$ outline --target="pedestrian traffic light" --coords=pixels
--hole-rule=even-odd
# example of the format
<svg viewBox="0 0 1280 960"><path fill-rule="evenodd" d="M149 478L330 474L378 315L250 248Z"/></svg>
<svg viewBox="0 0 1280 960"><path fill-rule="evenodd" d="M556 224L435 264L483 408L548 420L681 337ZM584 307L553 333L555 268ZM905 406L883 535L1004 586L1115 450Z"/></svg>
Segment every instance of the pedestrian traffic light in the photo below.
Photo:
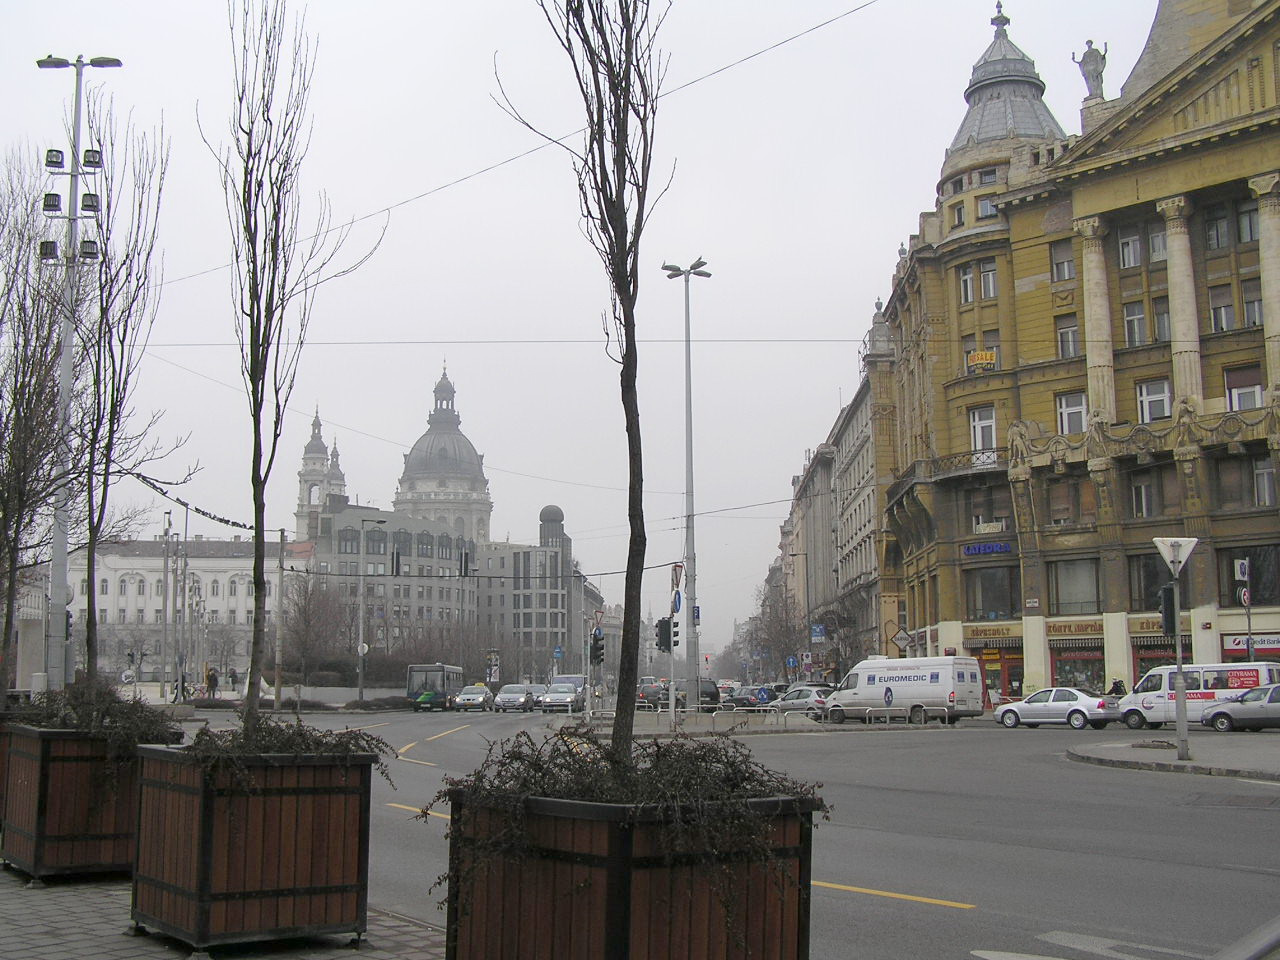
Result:
<svg viewBox="0 0 1280 960"><path fill-rule="evenodd" d="M673 614L670 618L670 624L671 646L674 647L679 645L679 618Z"/></svg>
<svg viewBox="0 0 1280 960"><path fill-rule="evenodd" d="M1171 582L1161 587L1159 591L1159 603L1162 622L1162 632L1167 637L1176 638L1178 632L1177 627L1175 605L1175 584Z"/></svg>
<svg viewBox="0 0 1280 960"><path fill-rule="evenodd" d="M672 647L671 630L671 618L660 618L656 623L655 628L657 646L660 651L669 653Z"/></svg>
<svg viewBox="0 0 1280 960"><path fill-rule="evenodd" d="M602 664L604 661L604 642L603 638L593 638L591 642L590 653L590 662L594 665Z"/></svg>

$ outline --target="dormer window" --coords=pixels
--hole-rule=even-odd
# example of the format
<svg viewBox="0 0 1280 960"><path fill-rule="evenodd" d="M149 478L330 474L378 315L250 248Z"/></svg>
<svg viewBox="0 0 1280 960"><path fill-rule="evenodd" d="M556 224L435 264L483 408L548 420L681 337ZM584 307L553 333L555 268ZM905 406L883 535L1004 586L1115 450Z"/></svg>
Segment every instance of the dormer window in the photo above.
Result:
<svg viewBox="0 0 1280 960"><path fill-rule="evenodd" d="M978 177L979 184L984 185L995 184L997 181L997 170L994 168L980 170Z"/></svg>
<svg viewBox="0 0 1280 960"><path fill-rule="evenodd" d="M950 185L951 193L954 195L961 193L964 189L964 183L963 176L952 180Z"/></svg>

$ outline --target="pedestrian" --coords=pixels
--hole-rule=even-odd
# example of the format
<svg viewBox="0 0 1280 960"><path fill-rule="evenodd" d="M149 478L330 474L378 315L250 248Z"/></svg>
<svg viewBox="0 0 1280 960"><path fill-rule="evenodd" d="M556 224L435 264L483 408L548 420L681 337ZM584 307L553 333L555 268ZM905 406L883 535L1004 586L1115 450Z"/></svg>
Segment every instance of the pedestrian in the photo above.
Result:
<svg viewBox="0 0 1280 960"><path fill-rule="evenodd" d="M233 694L238 690L239 678L236 668L233 665L229 670L229 682L231 690Z"/></svg>
<svg viewBox="0 0 1280 960"><path fill-rule="evenodd" d="M1126 685L1122 679L1116 677L1111 686L1107 691L1107 695L1121 697L1125 696L1127 692Z"/></svg>
<svg viewBox="0 0 1280 960"><path fill-rule="evenodd" d="M206 682L207 694L209 698L216 698L217 694L219 679L215 668L211 667L208 671L206 678Z"/></svg>

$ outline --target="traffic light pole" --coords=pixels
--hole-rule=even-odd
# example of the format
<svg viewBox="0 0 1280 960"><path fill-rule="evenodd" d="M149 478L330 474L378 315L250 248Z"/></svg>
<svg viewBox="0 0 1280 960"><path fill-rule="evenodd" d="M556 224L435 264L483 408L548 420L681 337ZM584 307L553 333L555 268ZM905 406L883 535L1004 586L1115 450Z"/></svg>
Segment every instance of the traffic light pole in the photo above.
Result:
<svg viewBox="0 0 1280 960"><path fill-rule="evenodd" d="M1175 725L1177 741L1177 759L1185 761L1190 760L1187 719L1186 684L1183 668L1183 657L1180 624L1180 585L1176 575L1172 582L1173 631L1176 661L1176 670L1174 682L1175 710Z"/></svg>

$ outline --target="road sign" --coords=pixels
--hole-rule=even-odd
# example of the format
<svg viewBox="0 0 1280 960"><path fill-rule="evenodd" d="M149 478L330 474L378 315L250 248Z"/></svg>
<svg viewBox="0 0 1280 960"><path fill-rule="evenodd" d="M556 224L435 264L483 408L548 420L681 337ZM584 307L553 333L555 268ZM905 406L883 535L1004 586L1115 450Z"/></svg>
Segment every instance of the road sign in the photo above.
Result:
<svg viewBox="0 0 1280 960"><path fill-rule="evenodd" d="M553 654L554 659L561 659L563 656L563 651L561 646L557 645L554 649Z"/></svg>
<svg viewBox="0 0 1280 960"><path fill-rule="evenodd" d="M128 670L124 670L120 675L120 682L124 684L130 684L134 682L134 675L132 671Z"/></svg>
<svg viewBox="0 0 1280 960"><path fill-rule="evenodd" d="M683 571L683 563L674 563L672 567L671 588L673 592L680 588L681 579Z"/></svg>
<svg viewBox="0 0 1280 960"><path fill-rule="evenodd" d="M789 668L794 668L798 666L798 662L795 656L788 656L786 660L786 666Z"/></svg>
<svg viewBox="0 0 1280 960"><path fill-rule="evenodd" d="M693 621L695 626L700 626L700 605L696 605L692 608L693 612Z"/></svg>
<svg viewBox="0 0 1280 960"><path fill-rule="evenodd" d="M364 656L368 654L370 648L368 644L363 642L358 644L357 651L360 656Z"/></svg>
<svg viewBox="0 0 1280 960"><path fill-rule="evenodd" d="M1246 607L1250 606L1250 592L1248 587L1241 587L1239 591L1241 605Z"/></svg>
<svg viewBox="0 0 1280 960"><path fill-rule="evenodd" d="M811 641L825 641L827 638L827 631L825 625L820 623L815 623L810 625L810 637Z"/></svg>
<svg viewBox="0 0 1280 960"><path fill-rule="evenodd" d="M1248 583L1250 579L1250 569L1248 557L1241 559L1237 559L1233 561L1234 573L1234 579Z"/></svg>
<svg viewBox="0 0 1280 960"><path fill-rule="evenodd" d="M674 590L672 597L672 609L673 613L679 613L682 605L682 595L680 590Z"/></svg>
<svg viewBox="0 0 1280 960"><path fill-rule="evenodd" d="M804 651L801 655L801 660L803 663L808 664L812 662L812 653L808 651Z"/></svg>
<svg viewBox="0 0 1280 960"><path fill-rule="evenodd" d="M594 622L597 627L601 625L603 618L604 614L604 610L594 610Z"/></svg>
<svg viewBox="0 0 1280 960"><path fill-rule="evenodd" d="M1189 556L1198 542L1198 538L1153 538L1153 542L1160 554L1175 577L1179 575Z"/></svg>
<svg viewBox="0 0 1280 960"><path fill-rule="evenodd" d="M604 635L604 632L600 626L596 626L593 631L592 635L594 639L603 639Z"/></svg>

